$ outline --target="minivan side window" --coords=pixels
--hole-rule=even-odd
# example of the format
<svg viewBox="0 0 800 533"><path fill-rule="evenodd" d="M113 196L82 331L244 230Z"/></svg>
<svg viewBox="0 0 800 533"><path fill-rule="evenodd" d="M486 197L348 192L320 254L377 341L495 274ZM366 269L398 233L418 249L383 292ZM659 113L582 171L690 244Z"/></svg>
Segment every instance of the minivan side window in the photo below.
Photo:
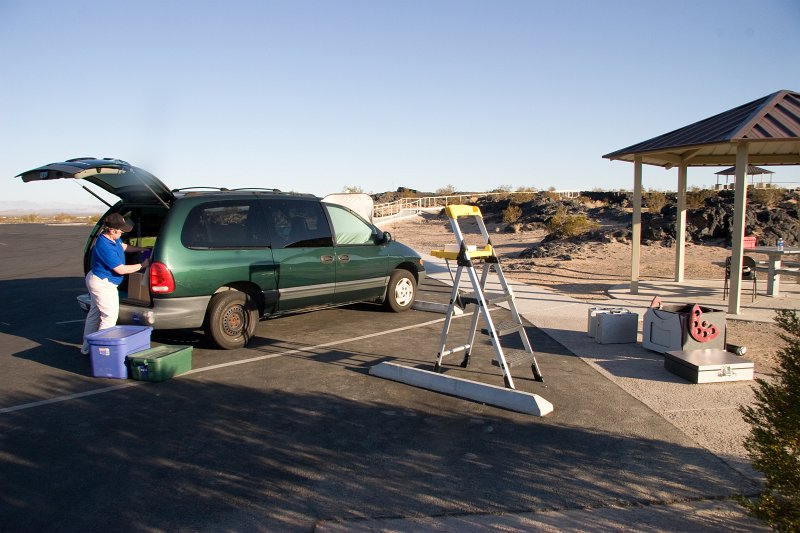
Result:
<svg viewBox="0 0 800 533"><path fill-rule="evenodd" d="M374 228L353 213L341 206L325 204L332 223L335 237L336 245L369 244L374 244Z"/></svg>
<svg viewBox="0 0 800 533"><path fill-rule="evenodd" d="M276 248L322 247L332 247L333 243L329 224L319 201L293 200L270 200L265 202L268 220L273 230L272 245Z"/></svg>
<svg viewBox="0 0 800 533"><path fill-rule="evenodd" d="M193 208L186 218L183 228L181 238L183 245L188 248L201 249L222 249L261 248L269 246L268 232L263 212L259 204L254 201L240 201L227 201L211 202L199 205Z"/></svg>

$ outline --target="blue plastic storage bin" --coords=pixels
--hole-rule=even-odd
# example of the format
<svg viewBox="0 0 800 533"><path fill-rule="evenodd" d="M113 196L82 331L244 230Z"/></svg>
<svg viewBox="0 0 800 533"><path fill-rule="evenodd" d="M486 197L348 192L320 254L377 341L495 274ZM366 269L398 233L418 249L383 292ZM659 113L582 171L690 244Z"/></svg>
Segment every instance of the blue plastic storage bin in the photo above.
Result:
<svg viewBox="0 0 800 533"><path fill-rule="evenodd" d="M93 376L123 379L127 379L128 372L125 364L126 356L150 348L150 337L153 327L125 325L123 326L116 326L90 334L86 337L90 347L91 364Z"/></svg>

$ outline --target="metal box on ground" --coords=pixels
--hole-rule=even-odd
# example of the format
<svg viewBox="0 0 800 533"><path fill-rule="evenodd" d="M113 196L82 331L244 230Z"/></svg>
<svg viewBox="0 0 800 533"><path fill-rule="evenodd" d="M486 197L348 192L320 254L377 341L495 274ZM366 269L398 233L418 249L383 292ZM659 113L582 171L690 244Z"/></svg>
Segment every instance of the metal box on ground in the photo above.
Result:
<svg viewBox="0 0 800 533"><path fill-rule="evenodd" d="M87 340L90 346L90 353L92 372L93 376L126 379L128 375L125 360L127 355L150 348L150 335L153 328L146 326L138 326L124 325L113 327L98 331L87 336Z"/></svg>
<svg viewBox="0 0 800 533"><path fill-rule="evenodd" d="M726 313L722 310L705 307L695 304L685 305L665 305L659 308L653 307L646 310L643 321L642 338L643 347L660 353L675 351L703 349L724 349L726 332Z"/></svg>
<svg viewBox="0 0 800 533"><path fill-rule="evenodd" d="M602 313L597 316L597 327L595 339L597 343L604 344L633 343L637 342L639 314L626 311L623 313Z"/></svg>
<svg viewBox="0 0 800 533"><path fill-rule="evenodd" d="M169 379L192 369L192 356L193 348L189 346L169 345L162 345L127 356L127 363L129 367L130 377L135 380L160 382Z"/></svg>
<svg viewBox="0 0 800 533"><path fill-rule="evenodd" d="M626 309L617 307L591 307L588 309L587 334L592 338L596 337L598 318L599 314L612 313L618 314L629 312Z"/></svg>
<svg viewBox="0 0 800 533"><path fill-rule="evenodd" d="M664 365L667 370L693 383L708 383L752 380L754 375L754 365L752 361L720 349L701 349L685 351L670 351L665 353Z"/></svg>

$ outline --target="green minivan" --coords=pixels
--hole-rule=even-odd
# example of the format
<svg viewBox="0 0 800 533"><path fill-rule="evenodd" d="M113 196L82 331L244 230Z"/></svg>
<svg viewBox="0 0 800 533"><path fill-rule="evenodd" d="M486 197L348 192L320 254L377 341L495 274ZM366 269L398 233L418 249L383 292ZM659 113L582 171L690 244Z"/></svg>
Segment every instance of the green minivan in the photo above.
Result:
<svg viewBox="0 0 800 533"><path fill-rule="evenodd" d="M132 223L134 229L123 238L132 245L152 247L151 265L145 272L129 275L120 287L120 313L118 323L147 325L157 329L203 329L214 344L223 350L244 347L253 336L259 318L359 302L378 302L391 311L400 312L411 308L425 271L421 257L410 248L398 242L342 203L305 194L287 193L272 189L191 188L171 190L153 175L118 159L79 158L35 168L18 175L25 182L68 178L84 180L120 198L91 231L84 250L84 270L88 272L92 246L100 231L103 218L115 211ZM85 311L89 308L88 294L78 298ZM138 256L126 262L139 262Z"/></svg>

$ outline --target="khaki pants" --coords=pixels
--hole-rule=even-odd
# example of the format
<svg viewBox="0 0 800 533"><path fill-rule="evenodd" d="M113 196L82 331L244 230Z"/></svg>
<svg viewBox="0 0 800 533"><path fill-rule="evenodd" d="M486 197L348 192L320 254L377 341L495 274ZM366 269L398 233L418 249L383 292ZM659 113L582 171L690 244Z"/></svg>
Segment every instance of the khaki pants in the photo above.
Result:
<svg viewBox="0 0 800 533"><path fill-rule="evenodd" d="M119 296L117 286L107 280L99 278L90 271L85 278L87 288L91 297L91 305L86 319L83 337L82 353L88 354L90 349L86 337L92 333L115 326L119 315Z"/></svg>

